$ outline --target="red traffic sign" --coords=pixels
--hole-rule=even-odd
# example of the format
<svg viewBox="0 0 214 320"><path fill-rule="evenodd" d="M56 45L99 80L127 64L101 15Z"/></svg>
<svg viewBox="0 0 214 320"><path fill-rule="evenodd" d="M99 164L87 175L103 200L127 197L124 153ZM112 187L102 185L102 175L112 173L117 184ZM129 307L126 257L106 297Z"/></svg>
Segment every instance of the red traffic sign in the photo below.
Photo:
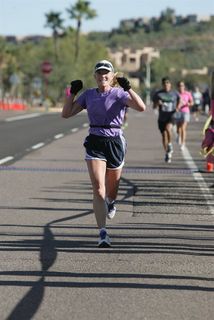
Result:
<svg viewBox="0 0 214 320"><path fill-rule="evenodd" d="M52 64L48 61L44 61L41 66L41 71L45 74L49 74L52 70Z"/></svg>

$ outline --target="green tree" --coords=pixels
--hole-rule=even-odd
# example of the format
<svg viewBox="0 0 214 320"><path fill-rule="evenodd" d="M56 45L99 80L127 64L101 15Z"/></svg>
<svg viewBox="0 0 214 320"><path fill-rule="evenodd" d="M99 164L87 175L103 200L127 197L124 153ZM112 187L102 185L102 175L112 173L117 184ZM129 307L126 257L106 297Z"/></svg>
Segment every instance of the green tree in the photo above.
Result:
<svg viewBox="0 0 214 320"><path fill-rule="evenodd" d="M67 9L67 11L69 14L70 19L72 19L76 20L77 24L76 32L75 47L75 62L78 58L79 54L79 41L81 28L82 24L82 20L85 18L86 19L92 19L97 16L96 12L94 9L90 8L90 3L89 1L81 0L77 0L76 4Z"/></svg>
<svg viewBox="0 0 214 320"><path fill-rule="evenodd" d="M4 96L5 92L9 92L10 90L11 85L9 80L11 75L15 73L17 71L18 63L17 59L15 55L15 50L13 50L13 45L7 44L1 37L0 40L0 99Z"/></svg>
<svg viewBox="0 0 214 320"><path fill-rule="evenodd" d="M167 9L161 12L160 21L164 21L169 23L172 24L174 23L175 15L175 10L170 8L167 8Z"/></svg>
<svg viewBox="0 0 214 320"><path fill-rule="evenodd" d="M52 33L54 44L55 59L58 60L58 39L60 31L64 30L63 23L63 19L60 18L61 13L52 11L46 14L45 13L46 19L46 27L50 27L52 29Z"/></svg>

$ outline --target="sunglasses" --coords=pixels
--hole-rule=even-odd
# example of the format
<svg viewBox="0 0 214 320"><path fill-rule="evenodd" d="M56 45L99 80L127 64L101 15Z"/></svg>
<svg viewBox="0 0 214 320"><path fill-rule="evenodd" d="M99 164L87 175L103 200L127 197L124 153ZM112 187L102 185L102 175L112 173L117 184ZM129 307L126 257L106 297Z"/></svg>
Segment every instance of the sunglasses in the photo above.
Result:
<svg viewBox="0 0 214 320"><path fill-rule="evenodd" d="M112 66L108 63L98 63L95 67L95 69L103 67L108 67L106 68L112 69Z"/></svg>

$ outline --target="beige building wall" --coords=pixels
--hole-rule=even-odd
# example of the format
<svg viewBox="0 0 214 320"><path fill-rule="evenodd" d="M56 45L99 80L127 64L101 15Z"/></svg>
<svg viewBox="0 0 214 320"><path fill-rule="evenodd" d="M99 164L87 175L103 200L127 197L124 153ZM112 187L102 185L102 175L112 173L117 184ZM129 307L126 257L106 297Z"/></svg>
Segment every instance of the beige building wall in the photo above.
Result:
<svg viewBox="0 0 214 320"><path fill-rule="evenodd" d="M154 48L152 47L144 47L143 49L139 49L133 50L129 48L125 48L117 51L114 51L109 49L109 55L115 66L116 71L125 72L123 73L128 73L130 77L130 80L133 86L138 87L140 86L140 75L145 65L150 64L152 60L152 59L161 57L160 56L160 52Z"/></svg>

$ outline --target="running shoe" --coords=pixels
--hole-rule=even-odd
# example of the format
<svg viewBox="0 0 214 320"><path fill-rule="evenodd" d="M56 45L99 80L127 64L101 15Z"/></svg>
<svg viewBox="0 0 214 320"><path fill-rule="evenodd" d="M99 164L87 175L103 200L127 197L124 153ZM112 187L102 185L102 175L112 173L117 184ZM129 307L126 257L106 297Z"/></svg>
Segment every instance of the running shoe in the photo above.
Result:
<svg viewBox="0 0 214 320"><path fill-rule="evenodd" d="M185 147L185 145L183 144L180 145L180 150L183 151L184 151Z"/></svg>
<svg viewBox="0 0 214 320"><path fill-rule="evenodd" d="M166 164L167 163L171 163L171 154L167 153L166 152L165 159Z"/></svg>
<svg viewBox="0 0 214 320"><path fill-rule="evenodd" d="M173 151L173 147L171 143L169 145L168 143L167 152L169 155L172 155Z"/></svg>
<svg viewBox="0 0 214 320"><path fill-rule="evenodd" d="M100 233L100 235L98 243L98 247L103 248L111 247L110 239L106 231L107 230L101 230Z"/></svg>
<svg viewBox="0 0 214 320"><path fill-rule="evenodd" d="M109 219L113 219L116 213L115 201L110 202L106 201L107 207L107 218Z"/></svg>

